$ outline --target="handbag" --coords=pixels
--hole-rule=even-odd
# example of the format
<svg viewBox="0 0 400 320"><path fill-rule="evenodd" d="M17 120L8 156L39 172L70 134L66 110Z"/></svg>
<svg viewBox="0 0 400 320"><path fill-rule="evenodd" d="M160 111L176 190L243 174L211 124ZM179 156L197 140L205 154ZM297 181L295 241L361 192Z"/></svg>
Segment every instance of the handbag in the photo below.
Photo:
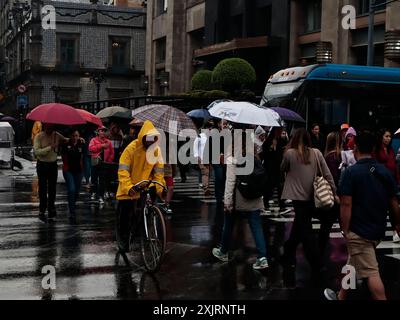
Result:
<svg viewBox="0 0 400 320"><path fill-rule="evenodd" d="M335 201L333 192L331 187L329 183L323 175L319 159L314 150L313 151L317 163L317 167L315 173L313 185L314 187L314 202L317 209L327 210L331 209L334 205L334 201ZM318 174L318 169L321 175L320 177Z"/></svg>
<svg viewBox="0 0 400 320"><path fill-rule="evenodd" d="M92 166L96 166L100 164L102 161L103 160L99 157L97 157L93 158L92 156L91 160L91 164Z"/></svg>

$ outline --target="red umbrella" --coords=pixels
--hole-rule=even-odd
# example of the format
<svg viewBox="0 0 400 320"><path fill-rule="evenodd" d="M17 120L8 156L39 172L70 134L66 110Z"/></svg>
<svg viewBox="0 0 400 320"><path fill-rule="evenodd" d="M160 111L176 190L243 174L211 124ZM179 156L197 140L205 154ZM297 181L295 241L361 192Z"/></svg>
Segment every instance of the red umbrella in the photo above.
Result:
<svg viewBox="0 0 400 320"><path fill-rule="evenodd" d="M103 124L100 118L93 114L83 109L77 109L77 110L82 117L86 120L86 122L92 123L100 127L103 127Z"/></svg>
<svg viewBox="0 0 400 320"><path fill-rule="evenodd" d="M66 125L74 125L85 124L86 121L80 114L76 109L70 106L58 103L49 103L40 105L32 110L26 117L28 120L39 121L44 123Z"/></svg>

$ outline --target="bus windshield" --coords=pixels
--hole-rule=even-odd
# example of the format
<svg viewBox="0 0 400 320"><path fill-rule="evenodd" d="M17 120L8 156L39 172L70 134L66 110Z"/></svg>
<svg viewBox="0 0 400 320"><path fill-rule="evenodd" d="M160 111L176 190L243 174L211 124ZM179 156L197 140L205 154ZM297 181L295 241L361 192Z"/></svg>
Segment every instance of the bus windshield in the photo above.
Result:
<svg viewBox="0 0 400 320"><path fill-rule="evenodd" d="M343 123L349 123L358 128L387 128L396 131L400 125L400 114L399 110L400 100L400 73L394 68L379 68L343 65L345 66L333 66L337 69L346 70L336 74L330 70L323 73L324 69L334 68L327 66L316 67L310 77L306 74L303 78L280 82L280 78L273 78L266 86L261 105L268 107L281 107L291 109L300 114L306 121L307 128L313 123L321 123L326 130L336 130ZM276 74L287 74L286 70ZM366 69L370 74L366 74Z"/></svg>

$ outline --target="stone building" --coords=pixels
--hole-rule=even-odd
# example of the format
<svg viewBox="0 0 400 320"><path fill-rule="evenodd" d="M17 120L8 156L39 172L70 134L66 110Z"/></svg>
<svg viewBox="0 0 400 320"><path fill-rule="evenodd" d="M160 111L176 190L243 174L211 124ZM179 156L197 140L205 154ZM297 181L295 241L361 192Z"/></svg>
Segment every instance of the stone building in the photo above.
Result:
<svg viewBox="0 0 400 320"><path fill-rule="evenodd" d="M145 8L137 8L119 7L100 4L51 1L40 2L33 0L27 11L33 12L20 26L17 17L7 23L11 26L4 32L6 14L2 12L10 12L16 6L7 0L0 0L1 12L0 25L4 28L0 39L6 58L7 106L12 109L16 107L16 100L19 93L15 90L21 84L25 85L29 103L27 109L32 108L41 103L57 101L68 103L91 100L102 99L109 99L143 94L142 82L145 66ZM35 17L35 5L41 6L50 5L54 6L56 14L56 29L43 29L40 15Z"/></svg>

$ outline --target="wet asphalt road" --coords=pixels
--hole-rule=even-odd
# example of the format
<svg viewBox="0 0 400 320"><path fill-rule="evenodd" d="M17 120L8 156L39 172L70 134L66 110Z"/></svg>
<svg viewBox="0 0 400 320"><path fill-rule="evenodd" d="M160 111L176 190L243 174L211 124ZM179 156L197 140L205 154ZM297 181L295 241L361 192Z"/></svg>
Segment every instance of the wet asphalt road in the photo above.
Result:
<svg viewBox="0 0 400 320"><path fill-rule="evenodd" d="M236 230L234 243L235 259L230 264L217 262L211 255L211 248L219 242L222 226L222 214L217 211L213 197L204 197L198 188L197 176L193 175L185 184L177 183L175 198L172 207L174 214L167 222L168 241L166 257L159 272L154 276L145 273L138 260L132 269L125 267L123 261L116 263L116 252L114 240L114 204L110 203L102 208L89 202L89 194L83 189L77 207L77 225L71 225L67 218L66 189L60 174L59 179L57 201L58 215L56 224L50 225L42 224L38 219L37 178L31 173L9 176L0 171L0 299L197 299L234 299L267 300L304 299L323 300L322 286L315 286L309 279L309 268L303 257L302 250L298 249L298 264L296 269L283 269L277 260L282 251L282 245L289 232L293 214L282 217L263 217L265 235L268 245L270 268L264 272L254 271L251 266L256 256L252 238L246 223L241 223ZM388 227L388 237L377 252L389 298L400 299L400 245L391 244ZM346 260L346 247L336 227L331 236L327 283L334 287L338 285L338 275ZM42 268L47 265L54 266L56 271L56 290L42 289ZM354 293L354 298L365 298L364 292L360 290ZM314 227L318 228L317 220Z"/></svg>

